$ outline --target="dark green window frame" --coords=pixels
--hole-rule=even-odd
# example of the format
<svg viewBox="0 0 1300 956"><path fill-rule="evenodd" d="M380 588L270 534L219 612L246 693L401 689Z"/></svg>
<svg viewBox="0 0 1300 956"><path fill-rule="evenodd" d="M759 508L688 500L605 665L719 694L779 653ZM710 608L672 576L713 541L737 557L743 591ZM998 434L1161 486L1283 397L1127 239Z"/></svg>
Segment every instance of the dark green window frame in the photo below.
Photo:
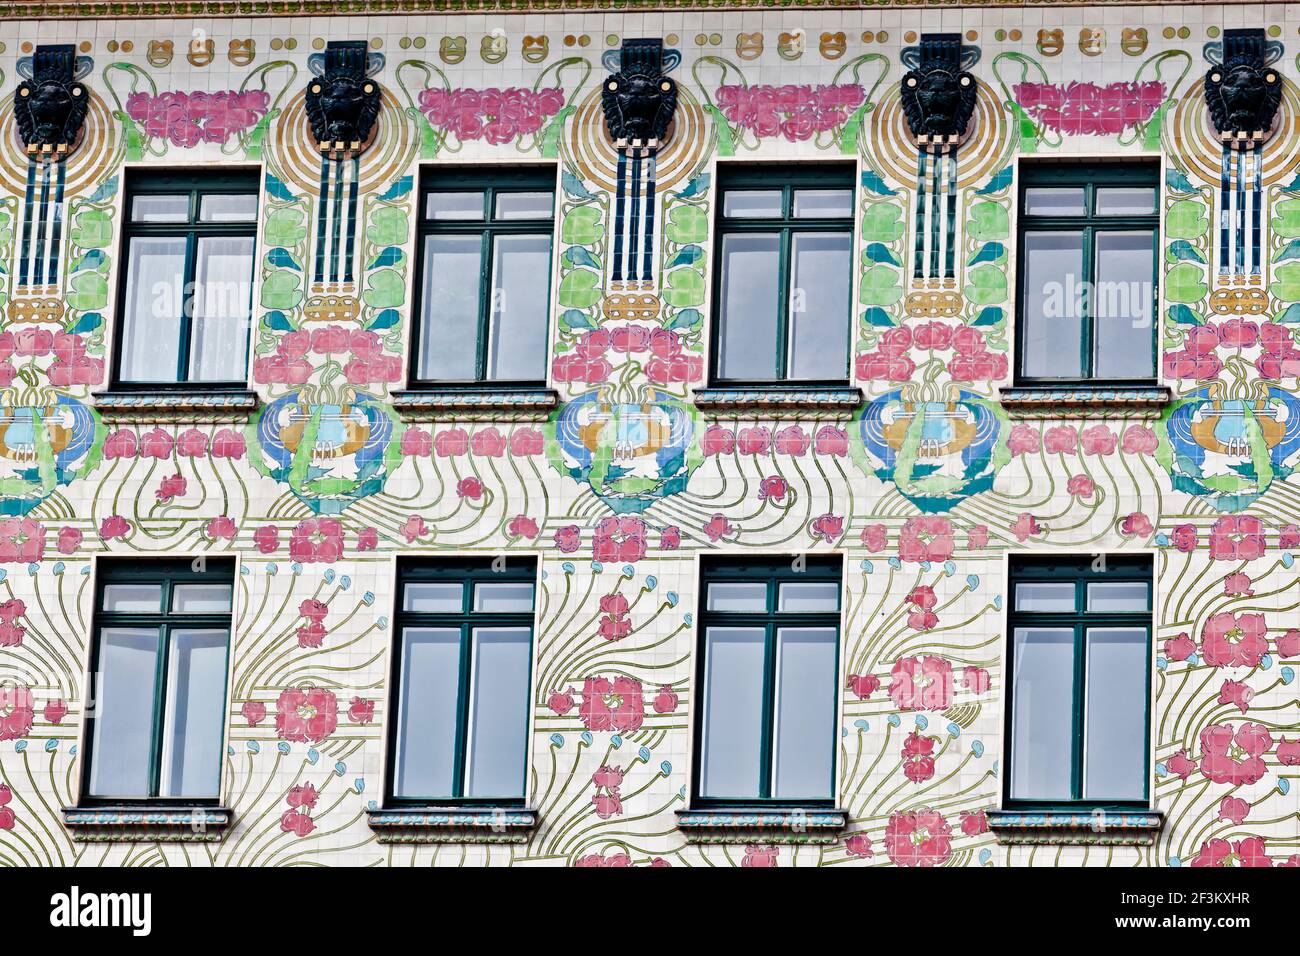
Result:
<svg viewBox="0 0 1300 956"><path fill-rule="evenodd" d="M494 569L494 559L457 559L399 558L390 680L393 688L385 778L385 799L388 806L409 807L453 804L471 806L524 807L528 767L527 750L520 768L520 791L518 795L473 797L464 796L467 767L472 656L472 629L492 626L528 629L529 667L527 682L531 687L537 591L536 564L532 559L511 558L503 568ZM458 691L452 795L395 796L395 786L401 729L399 715L404 676L402 672L404 631L408 628L456 628L460 630ZM485 612L472 610L475 584L526 583L533 587L533 609L527 612ZM462 588L460 612L415 612L403 610L406 584L431 583L459 583ZM531 704L531 695L525 702L526 720Z"/></svg>
<svg viewBox="0 0 1300 956"><path fill-rule="evenodd" d="M1154 589L1153 562L1150 556L1090 555L1010 557L1008 599L1007 672L1010 676L1005 693L1005 745L1004 804L1008 809L1081 811L1097 809L1116 810L1148 809L1150 797L1150 747L1152 642ZM1143 684L1146 689L1142 734L1144 759L1143 794L1140 798L1126 801L1088 799L1083 796L1087 717L1085 696L1087 675L1086 632L1090 628L1106 626L1139 629L1146 631L1146 667ZM1020 626L1073 628L1074 673L1072 679L1071 794L1049 801L1012 798L1015 739L1013 722L1016 672L1015 631ZM1144 583L1147 590L1147 611L1115 612L1087 612L1088 584ZM1073 582L1075 589L1075 610L1071 612L1016 611L1016 587L1021 584Z"/></svg>
<svg viewBox="0 0 1300 956"><path fill-rule="evenodd" d="M113 388L121 390L218 390L247 388L247 372L251 350L253 297L257 276L258 249L256 243L260 214L246 222L199 222L201 202L204 195L251 194L257 198L260 213L261 169L188 174L181 172L128 171L123 205L115 344L112 365ZM194 380L189 377L197 248L200 238L252 237L254 244L251 258L249 328L244 345L245 378L231 381ZM180 317L176 381L121 380L121 358L125 336L127 297L130 274L130 245L133 238L186 237L186 249L183 279L183 304ZM132 202L137 196L189 194L189 218L185 223L140 223L131 221Z"/></svg>
<svg viewBox="0 0 1300 956"><path fill-rule="evenodd" d="M421 176L415 249L415 284L412 313L415 318L412 328L409 365L409 384L412 389L451 388L470 390L496 390L545 385L547 370L543 367L538 378L525 380L487 379L489 332L492 315L492 288L494 238L504 235L545 235L550 237L553 261L556 193L556 171L553 165L533 166L464 170L426 169ZM468 235L481 234L480 268L478 278L478 317L476 329L476 369L474 378L457 380L421 378L419 368L425 331L423 294L426 238L431 235ZM426 215L429 195L436 193L458 193L479 190L484 193L484 216L478 220L437 220ZM496 199L499 194L512 193L549 192L552 197L552 212L549 217L532 219L501 219L496 217ZM552 272L547 273L547 313L549 320Z"/></svg>
<svg viewBox="0 0 1300 956"><path fill-rule="evenodd" d="M225 629L227 633L226 678L222 691L224 728L229 707L229 658L233 632L233 609L235 576L234 558L206 558L198 570L193 559L154 559L110 558L99 560L96 570L95 609L93 617L93 645L91 658L92 702L102 699L99 687L101 636L104 629L114 627L157 628L160 644L154 680L154 700L150 761L150 794L138 797L92 796L90 790L95 756L94 749L96 718L91 714L86 721L80 803L87 806L108 805L216 806L219 798L161 797L161 771L167 683L172 630L177 629ZM188 584L230 585L232 610L224 613L130 612L110 612L102 610L105 589L112 585L139 585L159 584L161 588L160 608L172 608L172 592L177 585ZM219 778L224 758L224 748L219 748L222 754L218 767Z"/></svg>
<svg viewBox="0 0 1300 956"><path fill-rule="evenodd" d="M1035 161L1022 164L1019 172L1017 262L1026 263L1025 236L1034 232L1082 231L1082 279L1096 287L1095 238L1098 232L1119 232L1149 229L1153 235L1153 256L1150 342L1153 374L1143 378L1095 378L1096 354L1094 296L1087 296L1081 321L1080 366L1084 373L1079 378L1028 376L1023 370L1027 324L1025 285L1028 270L1018 268L1016 310L1017 320L1015 384L1066 387L1083 384L1124 386L1156 383L1159 375L1158 332L1159 324L1158 276L1160 261L1160 178L1158 162L1142 160L1085 164L1062 161ZM1085 192L1085 215L1030 215L1025 212L1027 190L1046 187L1082 187ZM1149 187L1156 193L1152 212L1144 215L1097 215L1097 187Z"/></svg>
<svg viewBox="0 0 1300 956"><path fill-rule="evenodd" d="M774 807L834 807L836 790L835 769L835 750L838 744L835 734L828 734L826 745L831 753L828 798L781 799L771 796L773 775L774 734L777 700L775 684L777 629L802 626L835 629L835 682L838 686L842 607L843 567L839 557L805 558L802 570L795 570L796 555L774 561L703 558L701 571L696 682L700 711L695 722L694 753L692 780L693 806L701 807L769 806ZM711 626L765 628L764 648L761 745L760 794L744 798L715 798L701 795L705 753L704 745L708 664L707 633ZM778 612L779 587L783 583L834 583L838 589L837 610L820 612ZM707 611L709 585L720 583L766 584L766 610L762 612ZM838 696L834 704L838 714Z"/></svg>
<svg viewBox="0 0 1300 956"><path fill-rule="evenodd" d="M711 384L722 386L788 384L793 387L814 388L847 384L849 380L855 279L850 277L849 309L844 321L849 324L849 347L845 350L843 376L822 379L789 379L791 264L792 235L796 232L855 232L854 216L826 218L794 218L794 194L799 189L845 189L853 193L856 210L856 192L853 168L844 164L800 164L718 165L719 190L714 241L712 291ZM777 344L772 378L724 378L721 373L721 348L723 259L722 254L724 235L746 233L780 233L779 300L777 320ZM782 217L725 217L725 195L728 191L779 190L782 194Z"/></svg>

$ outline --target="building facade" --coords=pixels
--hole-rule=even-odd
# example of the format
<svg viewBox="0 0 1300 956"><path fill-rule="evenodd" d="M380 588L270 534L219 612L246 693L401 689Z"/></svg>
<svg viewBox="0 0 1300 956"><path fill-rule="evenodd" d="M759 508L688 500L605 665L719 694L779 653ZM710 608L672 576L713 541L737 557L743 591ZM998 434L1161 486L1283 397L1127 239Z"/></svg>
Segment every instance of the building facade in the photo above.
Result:
<svg viewBox="0 0 1300 956"><path fill-rule="evenodd" d="M530 865L1276 866L1300 864L1300 700L1297 696L1300 413L1300 8L1278 4L767 6L461 4L428 16L414 3L0 3L0 473L0 856L17 865Z"/></svg>

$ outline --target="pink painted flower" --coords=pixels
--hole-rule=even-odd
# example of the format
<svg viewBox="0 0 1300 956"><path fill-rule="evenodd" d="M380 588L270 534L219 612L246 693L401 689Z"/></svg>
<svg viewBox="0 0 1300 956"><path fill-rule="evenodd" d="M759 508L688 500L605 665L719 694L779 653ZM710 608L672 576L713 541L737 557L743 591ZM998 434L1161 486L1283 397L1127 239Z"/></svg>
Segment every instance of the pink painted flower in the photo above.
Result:
<svg viewBox="0 0 1300 956"><path fill-rule="evenodd" d="M336 518L312 517L299 522L291 532L289 546L291 560L300 563L333 563L342 556L344 546L342 525Z"/></svg>
<svg viewBox="0 0 1300 956"><path fill-rule="evenodd" d="M978 811L962 811L960 815L960 827L963 833L968 836L977 836L988 832L989 828L986 812L981 810Z"/></svg>
<svg viewBox="0 0 1300 956"><path fill-rule="evenodd" d="M428 533L428 528L423 518L418 515L410 514L399 530L409 545Z"/></svg>
<svg viewBox="0 0 1300 956"><path fill-rule="evenodd" d="M266 707L264 703L250 700L244 702L241 708L241 712L250 727L256 727L266 717Z"/></svg>
<svg viewBox="0 0 1300 956"><path fill-rule="evenodd" d="M937 740L931 736L923 736L914 730L906 737L902 751L902 763L904 775L913 783L920 783L933 777L935 770L935 760L934 751Z"/></svg>
<svg viewBox="0 0 1300 956"><path fill-rule="evenodd" d="M412 457L428 457L432 454L433 446L433 439L429 432L413 426L408 428L403 432L400 442L400 452L403 456Z"/></svg>
<svg viewBox="0 0 1300 956"><path fill-rule="evenodd" d="M620 640L631 633L632 622L625 617L607 614L601 617L598 626L598 635L606 641L615 641Z"/></svg>
<svg viewBox="0 0 1300 956"><path fill-rule="evenodd" d="M1197 645L1187 633L1183 632L1172 638L1167 639L1164 644L1164 655L1170 661L1185 661L1196 652Z"/></svg>
<svg viewBox="0 0 1300 956"><path fill-rule="evenodd" d="M279 548L279 529L273 525L267 525L259 528L253 533L253 541L259 552L263 554L272 554Z"/></svg>
<svg viewBox="0 0 1300 956"><path fill-rule="evenodd" d="M120 458L135 458L138 452L138 442L134 432L124 429L118 429L109 435L105 440L103 451L104 460L110 460Z"/></svg>
<svg viewBox="0 0 1300 956"><path fill-rule="evenodd" d="M905 602L913 605L916 609L908 614L908 626L919 631L927 631L933 629L939 623L939 618L933 610L937 603L937 598L932 587L925 585L920 585L913 588L905 598Z"/></svg>
<svg viewBox="0 0 1300 956"><path fill-rule="evenodd" d="M1220 344L1229 348L1240 349L1249 349L1255 345L1259 336L1259 325L1255 322L1239 318L1233 318L1219 324L1216 329Z"/></svg>
<svg viewBox="0 0 1300 956"><path fill-rule="evenodd" d="M1141 512L1133 512L1122 519L1120 526L1121 533L1127 536L1136 536L1140 538L1148 538L1154 531L1153 525L1147 516Z"/></svg>
<svg viewBox="0 0 1300 956"><path fill-rule="evenodd" d="M363 527L358 533L357 538L357 550L361 552L365 552L377 550L379 544L378 529L372 526Z"/></svg>
<svg viewBox="0 0 1300 956"><path fill-rule="evenodd" d="M369 724L374 720L375 702L356 696L351 700L348 712L349 721L359 724Z"/></svg>
<svg viewBox="0 0 1300 956"><path fill-rule="evenodd" d="M811 536L815 538L820 538L828 544L832 544L842 535L844 520L842 516L827 513L819 516L813 520L810 530Z"/></svg>
<svg viewBox="0 0 1300 956"><path fill-rule="evenodd" d="M1285 766L1295 766L1300 765L1300 737L1293 741L1282 738L1278 742L1276 753L1279 763Z"/></svg>
<svg viewBox="0 0 1300 956"><path fill-rule="evenodd" d="M597 525L594 535L594 560L603 563L633 563L645 557L647 547L646 541L647 527L642 519L629 516L610 516L602 519Z"/></svg>
<svg viewBox="0 0 1300 956"><path fill-rule="evenodd" d="M1026 512L1022 512L1011 526L1010 529L1019 542L1023 542L1029 538L1041 534L1043 529L1034 516Z"/></svg>
<svg viewBox="0 0 1300 956"><path fill-rule="evenodd" d="M816 454L821 455L842 457L848 455L848 438L845 430L831 425L825 425L817 430L814 442Z"/></svg>
<svg viewBox="0 0 1300 956"><path fill-rule="evenodd" d="M860 831L848 837L845 843L845 850L850 856L862 859L870 858L874 856L871 838L864 832Z"/></svg>
<svg viewBox="0 0 1300 956"><path fill-rule="evenodd" d="M328 632L323 624L316 622L311 622L297 628L296 633L299 647L306 649L320 648Z"/></svg>
<svg viewBox="0 0 1300 956"><path fill-rule="evenodd" d="M737 128L747 130L759 139L781 137L790 142L808 141L820 133L827 133L845 125L851 114L865 101L866 91L860 84L806 85L731 84L719 86L715 92L714 99L725 118Z"/></svg>
<svg viewBox="0 0 1300 956"><path fill-rule="evenodd" d="M778 502L782 500L788 492L788 484L785 479L775 475L764 478L760 483L758 491L759 500L770 500Z"/></svg>
<svg viewBox="0 0 1300 956"><path fill-rule="evenodd" d="M679 697L671 685L666 684L661 686L659 691L652 703L653 710L659 714L674 713L679 703Z"/></svg>
<svg viewBox="0 0 1300 956"><path fill-rule="evenodd" d="M511 455L518 457L534 456L544 454L544 440L543 433L538 428L526 427L524 428L517 428L510 434L509 445Z"/></svg>
<svg viewBox="0 0 1300 956"><path fill-rule="evenodd" d="M216 432L211 441L211 453L214 458L226 458L234 460L242 459L246 452L246 443L243 435L230 428L223 428Z"/></svg>
<svg viewBox="0 0 1300 956"><path fill-rule="evenodd" d="M1175 548L1182 553L1191 553L1198 547L1198 537L1196 528L1193 524L1185 523L1172 528L1171 540Z"/></svg>
<svg viewBox="0 0 1300 956"><path fill-rule="evenodd" d="M146 137L166 140L176 147L189 148L201 143L224 144L230 137L252 129L269 109L270 95L264 90L184 91L177 90L155 93L140 91L129 94L126 100L126 111Z"/></svg>
<svg viewBox="0 0 1300 956"><path fill-rule="evenodd" d="M305 837L315 830L315 825L309 814L304 811L291 809L284 812L280 820L281 831L291 833L300 838Z"/></svg>
<svg viewBox="0 0 1300 956"><path fill-rule="evenodd" d="M1073 454L1077 451L1078 433L1074 427L1062 425L1048 429L1044 436L1044 447L1047 453Z"/></svg>
<svg viewBox="0 0 1300 956"><path fill-rule="evenodd" d="M1092 478L1086 475L1081 474L1070 476L1066 486L1067 493L1075 497L1086 499L1093 497L1095 490L1095 484Z"/></svg>
<svg viewBox="0 0 1300 956"><path fill-rule="evenodd" d="M776 453L800 457L806 454L811 444L811 440L799 425L791 425L778 430L774 436L773 443Z"/></svg>
<svg viewBox="0 0 1300 956"><path fill-rule="evenodd" d="M883 348L877 351L860 353L855 360L855 372L857 380L870 381L906 382L910 380L916 371L915 362L905 354L886 352Z"/></svg>
<svg viewBox="0 0 1300 956"><path fill-rule="evenodd" d="M706 429L701 439L701 451L707 456L722 454L731 454L735 447L735 436L731 430L715 425Z"/></svg>
<svg viewBox="0 0 1300 956"><path fill-rule="evenodd" d="M1277 638L1277 650L1280 657L1289 659L1300 658L1300 629L1290 628L1281 637Z"/></svg>
<svg viewBox="0 0 1300 956"><path fill-rule="evenodd" d="M70 555L75 553L81 545L83 540L83 533L79 530L68 526L61 528L57 536L57 550L64 555Z"/></svg>
<svg viewBox="0 0 1300 956"><path fill-rule="evenodd" d="M54 725L59 725L69 711L67 704L61 699L48 701L44 708L43 714L46 721Z"/></svg>
<svg viewBox="0 0 1300 956"><path fill-rule="evenodd" d="M1221 686L1217 701L1221 704L1230 704L1237 707L1243 715L1248 711L1250 702L1254 696L1254 690L1243 682L1226 679Z"/></svg>
<svg viewBox="0 0 1300 956"><path fill-rule="evenodd" d="M155 428L142 436L140 440L140 453L141 457L163 460L170 458L174 447L174 442L171 436L161 428Z"/></svg>
<svg viewBox="0 0 1300 956"><path fill-rule="evenodd" d="M0 518L0 563L34 563L42 560L46 544L46 529L44 525L29 517L19 518Z"/></svg>
<svg viewBox="0 0 1300 956"><path fill-rule="evenodd" d="M631 678L617 676L611 679L604 677L587 678L584 683L579 715L587 730L626 733L639 729L644 719L644 706L641 683Z"/></svg>
<svg viewBox="0 0 1300 956"><path fill-rule="evenodd" d="M1165 763L1169 772L1185 780L1197 769L1197 763L1190 758L1185 750L1180 750Z"/></svg>
<svg viewBox="0 0 1300 956"><path fill-rule="evenodd" d="M764 426L757 426L739 430L737 438L737 449L740 454L749 455L756 455L767 454L770 450L772 440L770 430Z"/></svg>
<svg viewBox="0 0 1300 956"><path fill-rule="evenodd" d="M1040 451L1041 443L1041 435L1038 429L1026 424L1020 424L1013 427L1008 438L1008 449L1013 456L1025 454L1035 454Z"/></svg>
<svg viewBox="0 0 1300 956"><path fill-rule="evenodd" d="M876 675L872 674L859 675L850 673L845 684L859 700L866 700L881 687L881 681Z"/></svg>
<svg viewBox="0 0 1300 956"><path fill-rule="evenodd" d="M1262 756L1273 746L1273 737L1261 723L1242 723L1235 731L1230 724L1209 725L1201 731L1200 738L1202 753L1200 768L1203 775L1215 783L1238 785L1252 784L1263 778L1267 770Z"/></svg>
<svg viewBox="0 0 1300 956"><path fill-rule="evenodd" d="M189 428L178 435L176 439L175 448L178 455L185 457L200 457L206 455L208 451L208 438L204 433L195 428Z"/></svg>
<svg viewBox="0 0 1300 956"><path fill-rule="evenodd" d="M1165 85L1159 81L1097 83L1090 81L1073 80L1067 83L1023 82L1012 86L1016 101L1034 120L1055 131L1069 135L1110 136L1124 132L1151 119L1165 98Z"/></svg>
<svg viewBox="0 0 1300 956"><path fill-rule="evenodd" d="M497 428L492 426L475 432L471 439L471 450L474 455L485 457L500 457L504 455L506 450L506 441Z"/></svg>
<svg viewBox="0 0 1300 956"><path fill-rule="evenodd" d="M21 739L27 736L31 729L34 718L35 699L27 685L7 682L0 682L0 741Z"/></svg>
<svg viewBox="0 0 1300 956"><path fill-rule="evenodd" d="M511 519L507 526L507 532L511 538L522 538L535 539L540 532L537 522L533 518L523 515L518 515Z"/></svg>
<svg viewBox="0 0 1300 956"><path fill-rule="evenodd" d="M464 477L457 483L456 492L458 497L465 498L475 501L481 499L484 491L484 487L479 479L472 477Z"/></svg>
<svg viewBox="0 0 1300 956"><path fill-rule="evenodd" d="M679 527L675 526L669 526L662 530L660 536L660 546L661 550L679 550L681 542L681 532Z"/></svg>
<svg viewBox="0 0 1300 956"><path fill-rule="evenodd" d="M292 742L308 742L319 743L331 735L337 727L337 698L331 691L309 685L282 690L277 701L276 730L281 739Z"/></svg>
<svg viewBox="0 0 1300 956"><path fill-rule="evenodd" d="M1252 581L1249 575L1242 572L1238 572L1227 575L1224 579L1224 594L1230 596L1251 596L1255 593L1252 587Z"/></svg>
<svg viewBox="0 0 1300 956"><path fill-rule="evenodd" d="M557 529L554 534L554 543L557 549L565 553L573 553L579 549L581 542L581 534L578 525L569 525Z"/></svg>
<svg viewBox="0 0 1300 956"><path fill-rule="evenodd" d="M558 87L548 87L535 90L524 87L490 88L443 88L431 87L421 91L418 97L418 107L434 129L461 141L482 140L491 145L507 144L521 136L539 133L550 118L559 113L565 103L565 91Z"/></svg>
<svg viewBox="0 0 1300 956"><path fill-rule="evenodd" d="M904 524L899 535L899 558L905 562L923 562L942 563L951 558L955 548L955 542L952 524L946 517L910 517Z"/></svg>
<svg viewBox="0 0 1300 956"><path fill-rule="evenodd" d="M1213 560L1249 561L1262 557L1266 547L1264 528L1260 519L1247 515L1225 515L1216 520L1210 531L1210 555Z"/></svg>
<svg viewBox="0 0 1300 956"><path fill-rule="evenodd" d="M1215 667L1257 667L1268 650L1267 626L1263 614L1246 612L1235 614L1228 610L1211 616L1206 623L1202 633L1202 647L1204 662Z"/></svg>
<svg viewBox="0 0 1300 956"><path fill-rule="evenodd" d="M1271 867L1272 863L1266 854L1265 842L1262 837L1249 837L1238 841L1230 842L1221 838L1212 838L1203 842L1201 849L1190 865L1194 867Z"/></svg>
<svg viewBox="0 0 1300 956"><path fill-rule="evenodd" d="M0 784L0 830L11 831L15 828L17 819L15 813L8 805L12 800L12 789L6 784Z"/></svg>
<svg viewBox="0 0 1300 956"><path fill-rule="evenodd" d="M617 853L607 857L599 854L591 854L580 857L573 864L575 868L618 868L631 867L631 859L626 853Z"/></svg>
<svg viewBox="0 0 1300 956"><path fill-rule="evenodd" d="M1126 429L1123 436L1121 447L1125 454L1152 454L1158 449L1158 440L1154 431L1146 426L1134 425Z"/></svg>
<svg viewBox="0 0 1300 956"><path fill-rule="evenodd" d="M465 430L460 428L452 428L438 432L433 441L433 448L438 457L449 457L462 456L468 453L469 447L469 436Z"/></svg>
<svg viewBox="0 0 1300 956"><path fill-rule="evenodd" d="M1098 424L1084 429L1081 436L1080 443L1084 454L1108 456L1115 452L1118 441L1117 436L1104 425Z"/></svg>
<svg viewBox="0 0 1300 956"><path fill-rule="evenodd" d="M986 525L981 524L973 526L968 530L967 535L968 546L972 549L982 549L987 547L989 539L989 530Z"/></svg>
<svg viewBox="0 0 1300 956"><path fill-rule="evenodd" d="M547 697L547 707L560 716L566 715L574 706L573 692L571 689L564 691L554 691Z"/></svg>
<svg viewBox="0 0 1300 956"><path fill-rule="evenodd" d="M981 695L988 691L991 684L991 677L989 671L983 668L970 666L965 668L963 672L962 683L967 690L976 695Z"/></svg>
<svg viewBox="0 0 1300 956"><path fill-rule="evenodd" d="M238 533L238 528L232 519L227 516L218 516L212 518L206 523L205 530L208 537L213 540L222 539L233 541Z"/></svg>
<svg viewBox="0 0 1300 956"><path fill-rule="evenodd" d="M883 524L872 524L864 527L861 533L861 540L863 545L869 552L876 553L883 551L887 546L887 530Z"/></svg>
<svg viewBox="0 0 1300 956"><path fill-rule="evenodd" d="M921 710L942 711L950 705L953 697L952 665L946 659L930 655L898 659L891 670L892 680L888 692L895 706L904 711Z"/></svg>
<svg viewBox="0 0 1300 956"><path fill-rule="evenodd" d="M100 537L106 541L124 537L130 532L130 526L127 520L119 515L113 515L103 519L100 524L99 533Z"/></svg>
<svg viewBox="0 0 1300 956"><path fill-rule="evenodd" d="M722 513L715 513L702 529L711 542L716 542L722 538L735 532L734 528Z"/></svg>
<svg viewBox="0 0 1300 956"><path fill-rule="evenodd" d="M746 845L745 854L741 862L741 868L773 868L777 866L778 851L775 846L768 846Z"/></svg>
<svg viewBox="0 0 1300 956"><path fill-rule="evenodd" d="M887 854L895 864L910 867L934 867L946 862L951 854L951 827L940 813L929 808L922 808L915 811L894 813L888 822L885 841Z"/></svg>
<svg viewBox="0 0 1300 956"><path fill-rule="evenodd" d="M177 497L185 495L187 486L185 477L179 473L163 479L155 493L157 499L161 502L168 502Z"/></svg>

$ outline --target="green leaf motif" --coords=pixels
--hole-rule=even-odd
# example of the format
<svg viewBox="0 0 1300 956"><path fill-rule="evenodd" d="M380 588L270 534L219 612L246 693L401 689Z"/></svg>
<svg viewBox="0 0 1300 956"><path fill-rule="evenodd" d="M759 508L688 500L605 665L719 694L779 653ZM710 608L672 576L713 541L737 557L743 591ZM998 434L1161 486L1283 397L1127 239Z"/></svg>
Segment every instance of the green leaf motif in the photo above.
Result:
<svg viewBox="0 0 1300 956"><path fill-rule="evenodd" d="M291 310L300 303L303 294L300 289L301 277L292 271L282 270L273 273L266 278L262 287L262 306L268 309L281 310Z"/></svg>
<svg viewBox="0 0 1300 956"><path fill-rule="evenodd" d="M72 240L76 245L86 249L107 247L111 242L112 232L110 216L105 210L93 208L83 208L77 215L71 235Z"/></svg>
<svg viewBox="0 0 1300 956"><path fill-rule="evenodd" d="M264 238L266 243L271 246L295 247L302 242L306 235L303 210L298 206L280 208L273 211L267 219Z"/></svg>
<svg viewBox="0 0 1300 956"><path fill-rule="evenodd" d="M384 206L376 209L370 217L366 237L369 242L379 246L400 246L406 241L408 218L406 210L396 207Z"/></svg>
<svg viewBox="0 0 1300 956"><path fill-rule="evenodd" d="M558 298L560 305L568 309L587 309L600 302L601 292L597 287L599 276L594 272L583 269L576 269L565 275L559 286Z"/></svg>
<svg viewBox="0 0 1300 956"><path fill-rule="evenodd" d="M671 208L665 234L668 239L682 245L703 242L708 236L708 225L705 210L695 205L678 205Z"/></svg>
<svg viewBox="0 0 1300 956"><path fill-rule="evenodd" d="M1201 264L1205 264L1205 260L1201 253L1189 242L1185 239L1178 239L1170 243L1167 252L1169 260L1191 261Z"/></svg>
<svg viewBox="0 0 1300 956"><path fill-rule="evenodd" d="M1273 232L1279 236L1288 239L1300 237L1300 199L1288 199L1273 205L1274 216L1271 223Z"/></svg>
<svg viewBox="0 0 1300 956"><path fill-rule="evenodd" d="M382 269L368 275L365 290L361 296L366 304L376 309L391 309L401 305L404 298L405 284L400 273L392 269Z"/></svg>
<svg viewBox="0 0 1300 956"><path fill-rule="evenodd" d="M977 305L991 305L1004 301L1007 296L1007 279L1002 269L992 264L984 264L968 271L969 281L964 290L967 301Z"/></svg>
<svg viewBox="0 0 1300 956"><path fill-rule="evenodd" d="M862 237L865 241L874 242L893 243L903 236L904 226L901 220L902 210L898 205L891 203L874 203L869 205L863 216Z"/></svg>
<svg viewBox="0 0 1300 956"><path fill-rule="evenodd" d="M667 274L664 301L675 308L687 308L703 304L705 296L705 284L703 274L693 269L678 269Z"/></svg>
<svg viewBox="0 0 1300 956"><path fill-rule="evenodd" d="M108 300L108 286L106 278L99 272L86 271L78 274L71 280L72 291L67 293L66 302L71 309L84 312L97 310L106 307Z"/></svg>
<svg viewBox="0 0 1300 956"><path fill-rule="evenodd" d="M1288 262L1276 268L1273 272L1274 280L1270 286L1270 290L1273 296L1280 300L1293 302L1300 299L1300 262Z"/></svg>
<svg viewBox="0 0 1300 956"><path fill-rule="evenodd" d="M561 239L567 245L590 245L595 243L601 238L603 230L600 225L600 210L594 206L580 206L569 211L563 220L561 228Z"/></svg>
<svg viewBox="0 0 1300 956"><path fill-rule="evenodd" d="M1004 239L1009 235L1009 217L1007 211L1001 204L991 201L984 201L976 204L971 208L969 220L967 224L967 235L975 241L981 243Z"/></svg>
<svg viewBox="0 0 1300 956"><path fill-rule="evenodd" d="M1170 239L1201 239L1209 229L1209 221L1205 214L1206 210L1203 203L1193 200L1181 200L1170 205L1166 220L1166 233Z"/></svg>
<svg viewBox="0 0 1300 956"><path fill-rule="evenodd" d="M898 301L903 295L900 272L886 265L880 263L864 271L861 282L860 301L862 305L888 306Z"/></svg>
<svg viewBox="0 0 1300 956"><path fill-rule="evenodd" d="M1168 271L1165 282L1166 296L1171 302L1198 303L1207 295L1208 289L1202 278L1202 271L1196 266L1190 263L1180 263Z"/></svg>
<svg viewBox="0 0 1300 956"><path fill-rule="evenodd" d="M874 263L885 263L896 266L901 266L901 261L881 242L871 242L865 248L863 254L866 261Z"/></svg>
<svg viewBox="0 0 1300 956"><path fill-rule="evenodd" d="M1167 314L1170 321L1175 324L1192 326L1204 324L1204 319L1185 304L1176 304L1169 307Z"/></svg>

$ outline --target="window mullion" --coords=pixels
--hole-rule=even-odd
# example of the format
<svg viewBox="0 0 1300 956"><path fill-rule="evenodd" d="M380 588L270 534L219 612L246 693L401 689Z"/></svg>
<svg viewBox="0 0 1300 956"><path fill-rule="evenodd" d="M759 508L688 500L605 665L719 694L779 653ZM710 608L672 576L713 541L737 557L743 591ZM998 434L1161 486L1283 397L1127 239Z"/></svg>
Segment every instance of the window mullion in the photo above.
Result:
<svg viewBox="0 0 1300 956"><path fill-rule="evenodd" d="M775 651L776 623L770 617L765 627L763 711L763 727L760 752L761 756L760 779L760 798L765 800L772 799L773 793L775 709L776 705Z"/></svg>
<svg viewBox="0 0 1300 956"><path fill-rule="evenodd" d="M461 641L460 646L456 738L454 742L455 758L452 795L455 800L463 799L467 790L465 781L468 758L468 739L469 681L471 649L473 625L466 619L461 625Z"/></svg>
<svg viewBox="0 0 1300 956"><path fill-rule="evenodd" d="M783 224L779 231L780 239L779 243L778 282L781 291L778 305L777 322L776 379L781 380L787 379L789 368L790 327L791 319L791 286L793 270L791 260L792 228Z"/></svg>
<svg viewBox="0 0 1300 956"><path fill-rule="evenodd" d="M170 650L170 626L159 623L156 632L160 645L157 661L154 684L153 721L151 740L150 771L150 788L149 797L156 798L161 796L162 749L164 733L166 690L166 679ZM164 584L164 598L168 587Z"/></svg>
<svg viewBox="0 0 1300 956"><path fill-rule="evenodd" d="M485 227L482 232L480 257L481 261L480 284L479 295L480 299L479 318L477 333L477 351L476 378L480 381L487 380L488 356L492 310L491 278L493 265L492 259L494 251L492 230Z"/></svg>

